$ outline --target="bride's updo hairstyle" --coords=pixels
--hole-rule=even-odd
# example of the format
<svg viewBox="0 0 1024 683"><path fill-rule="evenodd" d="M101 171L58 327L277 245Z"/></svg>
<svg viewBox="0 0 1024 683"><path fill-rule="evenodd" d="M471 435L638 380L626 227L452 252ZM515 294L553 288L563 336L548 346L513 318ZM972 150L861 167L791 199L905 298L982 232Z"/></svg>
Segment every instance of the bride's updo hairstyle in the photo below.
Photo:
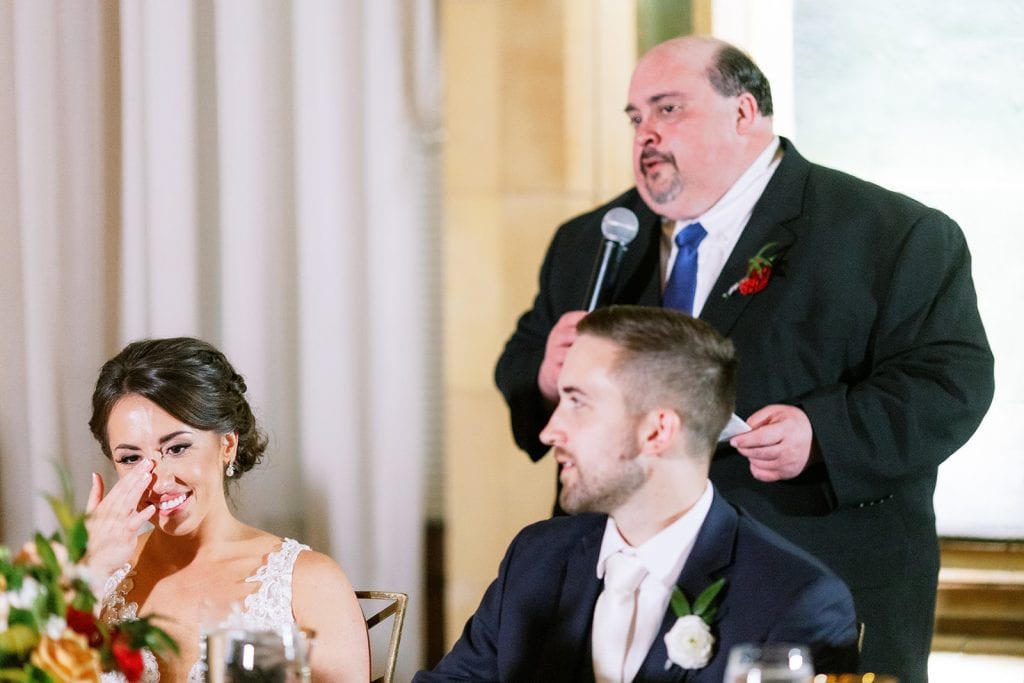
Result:
<svg viewBox="0 0 1024 683"><path fill-rule="evenodd" d="M181 337L135 341L102 366L92 398L93 413L88 425L108 459L112 457L106 431L108 418L115 404L126 395L135 394L150 400L176 419L196 429L221 434L236 433L238 438L234 468L236 479L261 461L267 442L266 437L257 427L255 418L245 396L246 384L220 351L208 343L194 338Z"/></svg>

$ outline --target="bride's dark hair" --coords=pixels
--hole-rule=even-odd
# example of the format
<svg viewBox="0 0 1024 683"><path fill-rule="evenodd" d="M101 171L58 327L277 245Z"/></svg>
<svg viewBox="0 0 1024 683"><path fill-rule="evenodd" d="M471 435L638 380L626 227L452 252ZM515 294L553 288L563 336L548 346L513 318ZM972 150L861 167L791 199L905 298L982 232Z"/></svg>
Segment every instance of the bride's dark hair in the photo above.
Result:
<svg viewBox="0 0 1024 683"><path fill-rule="evenodd" d="M238 438L234 467L236 479L261 461L268 440L259 428L245 395L246 384L221 352L209 343L195 338L180 337L137 341L129 344L116 356L102 366L92 398L93 413L88 425L106 456L112 458L105 427L116 401L129 394L139 395L151 401L175 418L197 429L224 434L235 432Z"/></svg>

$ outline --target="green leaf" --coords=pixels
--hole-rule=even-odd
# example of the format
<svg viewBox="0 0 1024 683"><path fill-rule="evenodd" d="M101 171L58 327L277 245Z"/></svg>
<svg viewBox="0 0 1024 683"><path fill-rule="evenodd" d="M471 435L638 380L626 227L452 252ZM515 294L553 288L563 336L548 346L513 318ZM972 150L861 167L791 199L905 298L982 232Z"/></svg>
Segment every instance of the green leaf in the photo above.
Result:
<svg viewBox="0 0 1024 683"><path fill-rule="evenodd" d="M19 625L24 625L30 628L34 631L38 629L36 619L31 611L19 608L12 608L8 616L8 622L9 626Z"/></svg>
<svg viewBox="0 0 1024 683"><path fill-rule="evenodd" d="M66 534L80 516L76 509L74 489L69 472L59 462L55 462L54 466L61 483L61 494L59 498L49 494L46 497L57 519L62 531Z"/></svg>
<svg viewBox="0 0 1024 683"><path fill-rule="evenodd" d="M118 630L127 637L129 646L135 648L147 647L155 653L169 651L178 652L178 647L175 641L163 630L152 623L153 615L119 623Z"/></svg>
<svg viewBox="0 0 1024 683"><path fill-rule="evenodd" d="M145 643L150 650L159 655L168 652L172 652L179 655L179 649L177 643L164 631L156 627L152 627L150 631L146 634Z"/></svg>
<svg viewBox="0 0 1024 683"><path fill-rule="evenodd" d="M26 657L40 640L39 634L31 626L21 623L10 625L6 631L0 632L0 653L5 655L12 654L18 657Z"/></svg>
<svg viewBox="0 0 1024 683"><path fill-rule="evenodd" d="M92 612L96 603L96 599L92 592L89 584L80 578L77 578L72 581L72 585L74 596L71 603L74 608L84 612Z"/></svg>
<svg viewBox="0 0 1024 683"><path fill-rule="evenodd" d="M51 592L44 585L36 597L32 605L32 611L40 630L44 630L49 614L53 613L51 605Z"/></svg>
<svg viewBox="0 0 1024 683"><path fill-rule="evenodd" d="M673 610L677 617L682 617L692 614L689 602L678 586L674 586L671 598L671 605Z"/></svg>
<svg viewBox="0 0 1024 683"><path fill-rule="evenodd" d="M84 557L87 546L88 538L88 533L85 524L85 520L84 516L79 516L72 525L67 533L66 544L69 555L69 558L72 563L77 563Z"/></svg>
<svg viewBox="0 0 1024 683"><path fill-rule="evenodd" d="M23 584L24 578L24 571L22 567L11 565L5 565L3 568L3 573L7 582L6 590L10 592L19 590Z"/></svg>
<svg viewBox="0 0 1024 683"><path fill-rule="evenodd" d="M704 617L707 611L725 584L725 579L723 576L713 583L700 594L694 604L693 613L703 618L708 623L709 619Z"/></svg>
<svg viewBox="0 0 1024 683"><path fill-rule="evenodd" d="M27 677L24 680L28 683L57 683L46 671L30 664L26 666Z"/></svg>
<svg viewBox="0 0 1024 683"><path fill-rule="evenodd" d="M85 532L84 524L85 514L76 508L74 490L69 472L59 463L55 462L54 466L61 483L61 493L60 497L49 494L44 494L58 522L60 530L55 536L68 549L71 562L77 562L83 556L85 548L84 536Z"/></svg>
<svg viewBox="0 0 1024 683"><path fill-rule="evenodd" d="M59 577L61 573L60 565L50 543L38 531L35 536L35 546L44 567L52 577Z"/></svg>
<svg viewBox="0 0 1024 683"><path fill-rule="evenodd" d="M75 513L69 504L64 500L55 496L47 494L45 497L49 504L56 518L61 529L66 530L74 523Z"/></svg>
<svg viewBox="0 0 1024 683"><path fill-rule="evenodd" d="M5 683L24 683L28 680L27 675L24 669L6 668L4 669L0 669L0 682Z"/></svg>

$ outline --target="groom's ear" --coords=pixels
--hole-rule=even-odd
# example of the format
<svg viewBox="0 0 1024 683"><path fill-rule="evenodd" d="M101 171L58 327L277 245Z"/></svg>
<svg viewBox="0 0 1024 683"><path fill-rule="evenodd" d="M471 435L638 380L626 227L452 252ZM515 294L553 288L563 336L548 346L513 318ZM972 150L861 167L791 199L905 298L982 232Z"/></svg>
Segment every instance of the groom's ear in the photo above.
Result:
<svg viewBox="0 0 1024 683"><path fill-rule="evenodd" d="M641 455L649 455L655 457L660 457L676 449L676 445L681 433L681 419L676 411L668 408L656 408L648 412L640 418L638 426L638 441Z"/></svg>

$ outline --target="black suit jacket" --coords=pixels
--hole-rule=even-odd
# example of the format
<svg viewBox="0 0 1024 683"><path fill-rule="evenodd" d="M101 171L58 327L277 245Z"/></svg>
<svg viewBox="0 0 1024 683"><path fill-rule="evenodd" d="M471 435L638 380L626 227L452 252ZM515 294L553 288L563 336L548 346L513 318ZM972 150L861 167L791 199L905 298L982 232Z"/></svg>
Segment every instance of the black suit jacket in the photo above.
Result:
<svg viewBox="0 0 1024 683"><path fill-rule="evenodd" d="M824 460L795 479L778 483L758 483L750 474L747 460L726 445L719 448L711 467L711 479L726 497L830 565L852 588L888 585L898 578L937 573L938 553L932 500L938 465L970 437L988 408L993 392L993 361L977 308L967 245L958 226L945 215L908 198L834 170L808 163L785 138L784 155L699 316L735 342L739 359L737 412L742 418L771 403L797 405L808 415ZM592 264L600 246L600 219L609 208L622 205L637 213L641 230L625 256L610 302L660 306L659 240L660 220L632 189L606 205L564 224L555 234L540 272L540 289L532 309L522 316L498 363L495 378L509 405L516 442L536 460L548 451L537 438L549 415L535 382L548 333L563 312L581 309ZM754 295L724 294L745 275L748 260L771 241L783 255L766 289Z"/></svg>
<svg viewBox="0 0 1024 683"><path fill-rule="evenodd" d="M717 494L676 584L691 600L721 576L727 581L718 601L718 616L711 630L717 639L712 658L705 668L687 671L674 664L666 669L667 651L663 638L676 620L671 608L667 609L661 628L635 680L721 683L730 647L743 642L794 642L810 645L817 671L853 671L856 667L856 626L852 599L846 586L819 562L731 506ZM512 542L493 583L453 649L432 672L419 672L413 681L545 681L556 682L593 680L590 643L593 610L603 584L596 578L596 566L607 517L601 514L554 518L525 528Z"/></svg>

